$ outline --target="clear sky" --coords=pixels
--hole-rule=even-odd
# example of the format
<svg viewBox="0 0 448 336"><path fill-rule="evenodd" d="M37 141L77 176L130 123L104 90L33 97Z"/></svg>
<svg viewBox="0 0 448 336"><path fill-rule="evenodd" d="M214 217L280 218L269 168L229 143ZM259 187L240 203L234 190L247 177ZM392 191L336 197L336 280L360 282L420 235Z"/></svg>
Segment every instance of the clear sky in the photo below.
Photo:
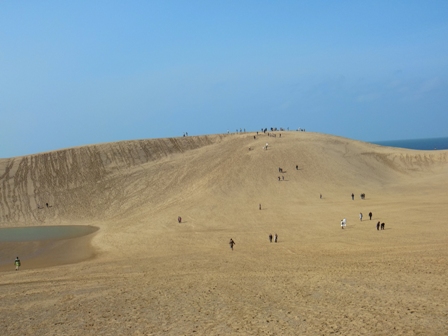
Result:
<svg viewBox="0 0 448 336"><path fill-rule="evenodd" d="M0 157L10 157L82 145L124 140L181 136L185 131L192 135L233 132L238 128L255 131L265 127L298 128L368 141L440 137L448 137L448 1L393 1L239 1L225 0L195 1L0 1Z"/></svg>

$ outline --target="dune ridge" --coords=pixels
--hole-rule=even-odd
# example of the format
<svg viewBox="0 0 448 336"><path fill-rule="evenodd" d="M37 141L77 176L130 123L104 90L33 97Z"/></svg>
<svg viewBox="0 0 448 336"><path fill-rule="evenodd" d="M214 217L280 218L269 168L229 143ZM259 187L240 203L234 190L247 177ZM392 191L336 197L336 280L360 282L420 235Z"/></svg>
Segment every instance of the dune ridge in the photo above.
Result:
<svg viewBox="0 0 448 336"><path fill-rule="evenodd" d="M137 168L146 169L147 164L177 154L207 146L220 144L226 135L190 137L128 141L72 148L45 153L0 160L1 173L0 178L0 223L38 223L49 219L68 220L93 220L115 215L114 204L119 198L122 204L126 203L126 197L121 193L128 182L125 178L131 179ZM415 153L415 151L397 150L325 135L300 135L297 152L293 158L305 166L317 167L322 175L331 174L332 180L347 179L358 168L357 175L363 170L367 182L377 178L379 183L385 183L388 179L384 171L395 179L400 175L393 172L408 174L438 170L447 160L447 151ZM37 211L38 205L45 207L46 202L53 208L51 212ZM214 173L222 175L227 173L229 163L222 159L223 171ZM258 158L258 162L250 163L257 167L264 162L264 158ZM320 183L319 179L313 176L305 176L314 182ZM278 154L277 158L278 162L286 161ZM236 136L242 139L252 137L247 135ZM337 164L340 173L332 172ZM242 161L234 163L237 166L246 164ZM329 182L321 176L321 182ZM327 170L325 163L333 168ZM245 150L245 147L231 150ZM266 139L277 141L275 137ZM342 176L345 171L348 176Z"/></svg>

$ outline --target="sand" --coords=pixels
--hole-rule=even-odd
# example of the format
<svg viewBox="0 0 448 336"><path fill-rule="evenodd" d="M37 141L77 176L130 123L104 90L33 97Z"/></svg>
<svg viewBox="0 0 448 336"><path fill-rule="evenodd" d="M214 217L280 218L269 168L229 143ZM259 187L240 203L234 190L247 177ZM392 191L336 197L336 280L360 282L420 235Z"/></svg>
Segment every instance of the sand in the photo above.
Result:
<svg viewBox="0 0 448 336"><path fill-rule="evenodd" d="M308 132L282 132L282 137L258 136L256 140L253 133L132 141L88 146L9 159L0 159L0 226L45 225L94 225L101 229L77 246L66 246L85 261L73 263L59 262L48 252L47 263L31 265L29 259L16 273L11 259L11 268L0 273L0 328L2 335L327 335L447 335L448 303L447 263L448 249L448 193L448 151L418 151L382 147L338 137ZM279 243L269 243L269 233L279 235ZM377 221L385 222L385 230L376 231ZM52 208L39 210L36 205L51 203ZM340 229L341 218L347 218L347 229ZM231 252L228 242L231 237L237 243ZM363 221L358 220L360 211L365 215ZM176 222L181 215L184 223ZM268 150L261 149L268 142Z"/></svg>

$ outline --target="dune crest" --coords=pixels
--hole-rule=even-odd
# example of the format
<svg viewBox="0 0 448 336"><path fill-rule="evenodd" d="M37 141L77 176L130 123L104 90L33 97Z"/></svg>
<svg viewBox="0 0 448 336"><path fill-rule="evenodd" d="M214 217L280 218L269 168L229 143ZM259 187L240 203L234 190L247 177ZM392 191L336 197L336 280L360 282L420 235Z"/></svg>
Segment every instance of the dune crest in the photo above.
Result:
<svg viewBox="0 0 448 336"><path fill-rule="evenodd" d="M189 188L193 185L214 181L210 187L215 188L222 183L226 190L231 185L236 188L231 193L240 193L240 187L253 181L252 187L264 190L258 183L265 183L263 176L269 175L276 161L280 166L290 161L288 170L293 168L296 161L304 169L305 189L311 191L317 186L329 184L339 188L347 184L374 183L382 185L406 176L411 177L419 173L438 172L446 166L448 155L446 151L415 151L383 147L323 134L285 132L283 139L264 136L254 141L252 133L231 136L218 135L127 141L79 147L20 157L0 160L0 225L37 224L47 221L85 221L109 218L128 211L132 201L130 186L140 190L139 198L145 198L150 204L155 194L145 188L163 188L157 192L159 198L175 198L179 190L172 188L176 194L170 195L170 187L173 179ZM207 145L210 150L196 152L190 171L185 171L186 152L202 149ZM259 149L265 140L280 148L269 155ZM248 146L257 147L255 151L246 153Z"/></svg>

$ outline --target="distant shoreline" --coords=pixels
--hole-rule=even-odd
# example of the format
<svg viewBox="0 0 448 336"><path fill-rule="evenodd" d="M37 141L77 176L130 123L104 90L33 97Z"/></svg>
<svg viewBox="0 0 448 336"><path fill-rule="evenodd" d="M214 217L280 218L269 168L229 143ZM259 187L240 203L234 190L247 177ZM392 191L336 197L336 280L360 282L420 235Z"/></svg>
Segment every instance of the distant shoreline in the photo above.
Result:
<svg viewBox="0 0 448 336"><path fill-rule="evenodd" d="M420 150L443 150L448 149L448 137L441 138L437 138L415 139L397 140L383 141L373 141L369 143L383 146L403 148L409 149Z"/></svg>

